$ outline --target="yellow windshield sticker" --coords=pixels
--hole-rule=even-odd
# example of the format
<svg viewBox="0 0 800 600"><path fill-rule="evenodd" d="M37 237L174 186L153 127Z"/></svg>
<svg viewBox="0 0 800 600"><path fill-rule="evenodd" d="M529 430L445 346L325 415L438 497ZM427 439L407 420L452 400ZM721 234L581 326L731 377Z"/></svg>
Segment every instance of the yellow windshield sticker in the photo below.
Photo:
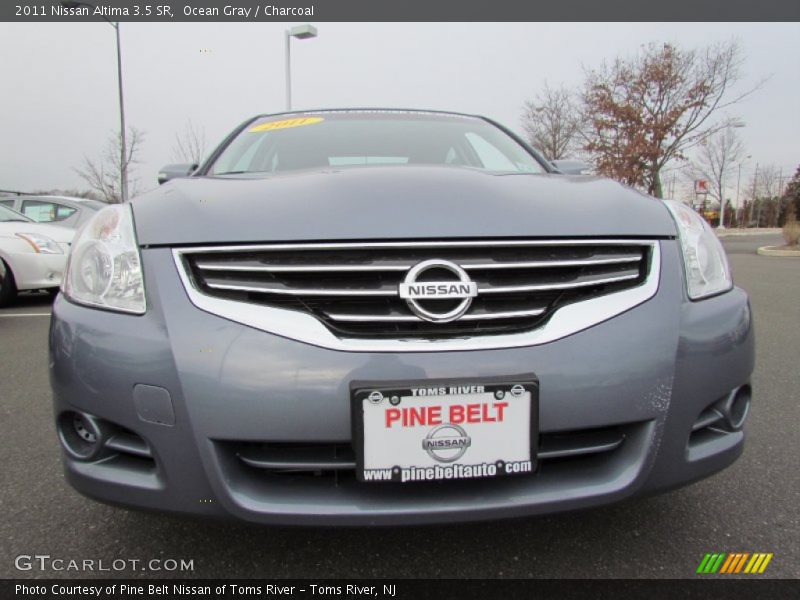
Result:
<svg viewBox="0 0 800 600"><path fill-rule="evenodd" d="M324 121L324 119L320 117L307 117L305 118L298 118L276 121L267 122L254 126L249 129L250 132L258 132L289 128L315 124Z"/></svg>

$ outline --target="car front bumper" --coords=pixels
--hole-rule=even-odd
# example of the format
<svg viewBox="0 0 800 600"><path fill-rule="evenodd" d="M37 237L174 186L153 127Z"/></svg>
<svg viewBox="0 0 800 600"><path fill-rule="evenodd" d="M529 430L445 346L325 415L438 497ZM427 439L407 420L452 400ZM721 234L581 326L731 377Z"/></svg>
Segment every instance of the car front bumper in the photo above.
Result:
<svg viewBox="0 0 800 600"><path fill-rule="evenodd" d="M744 432L691 431L706 407L748 384L755 360L748 296L739 289L697 303L686 299L677 243L661 241L662 265L658 293L648 301L606 322L554 342L523 348L453 352L345 352L317 347L254 329L199 310L190 303L167 248L142 251L148 290L148 312L142 316L121 315L78 306L59 296L54 305L51 327L51 379L57 418L71 411L87 413L141 437L150 449L150 458L110 456L91 462L64 455L67 478L78 491L105 502L173 512L235 517L253 522L320 525L427 523L521 516L601 505L635 495L673 488L715 473L732 463L743 451ZM318 477L270 474L243 464L237 450L252 442L351 443L350 382L356 380L390 381L511 376L533 372L540 382L539 425L542 438L592 431L616 431L625 440L611 451L562 460L542 461L536 474L500 479L426 483L358 483L353 476Z"/></svg>
<svg viewBox="0 0 800 600"><path fill-rule="evenodd" d="M67 258L66 254L44 254L29 252L20 252L9 255L8 260L15 279L15 283L18 290L29 290L55 288L60 285L65 268Z"/></svg>

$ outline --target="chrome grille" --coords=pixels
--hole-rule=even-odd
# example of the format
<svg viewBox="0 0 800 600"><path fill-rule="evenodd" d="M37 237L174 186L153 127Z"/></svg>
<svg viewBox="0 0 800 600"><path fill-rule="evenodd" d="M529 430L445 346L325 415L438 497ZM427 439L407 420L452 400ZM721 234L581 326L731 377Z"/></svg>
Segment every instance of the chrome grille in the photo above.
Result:
<svg viewBox="0 0 800 600"><path fill-rule="evenodd" d="M562 306L640 286L648 276L654 242L633 240L516 240L508 241L412 242L317 244L293 244L229 247L213 247L179 250L180 264L194 289L208 297L299 312L315 317L337 336L346 338L439 339L523 332L540 327ZM407 272L419 262L432 259L447 260L463 268L477 285L478 293L465 315L450 323L429 322L414 314L398 291ZM426 301L428 305L445 311L459 301L438 299Z"/></svg>
<svg viewBox="0 0 800 600"><path fill-rule="evenodd" d="M355 453L350 443L280 443L258 442L221 442L221 446L240 460L247 467L278 475L321 475L336 472L353 472L356 468ZM604 428L546 433L541 434L536 455L537 462L553 461L557 459L572 459L596 456L615 451L622 445L626 437L627 428L623 426L613 426Z"/></svg>

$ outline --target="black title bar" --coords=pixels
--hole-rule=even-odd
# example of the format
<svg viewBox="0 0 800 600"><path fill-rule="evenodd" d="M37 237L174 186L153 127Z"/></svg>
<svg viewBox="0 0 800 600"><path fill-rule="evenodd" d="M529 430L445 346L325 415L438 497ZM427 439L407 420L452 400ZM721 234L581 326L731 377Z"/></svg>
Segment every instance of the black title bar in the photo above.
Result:
<svg viewBox="0 0 800 600"><path fill-rule="evenodd" d="M0 20L26 22L76 22L103 19L127 22L284 22L303 21L330 22L502 22L513 21L536 22L573 21L616 22L656 21L671 22L753 21L800 21L800 2L788 0L672 0L665 2L634 0L482 0L252 0L165 0L103 0L82 2L76 7L64 7L60 0L3 0L0 4Z"/></svg>

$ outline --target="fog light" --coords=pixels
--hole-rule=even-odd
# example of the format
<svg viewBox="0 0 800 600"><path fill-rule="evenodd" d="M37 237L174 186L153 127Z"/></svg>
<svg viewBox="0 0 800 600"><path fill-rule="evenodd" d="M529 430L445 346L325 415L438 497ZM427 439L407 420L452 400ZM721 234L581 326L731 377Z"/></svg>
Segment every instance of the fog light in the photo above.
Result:
<svg viewBox="0 0 800 600"><path fill-rule="evenodd" d="M80 460L89 460L98 458L104 451L106 438L105 429L100 420L88 414L69 411L62 414L58 420L57 427L59 438L64 449L73 458Z"/></svg>

